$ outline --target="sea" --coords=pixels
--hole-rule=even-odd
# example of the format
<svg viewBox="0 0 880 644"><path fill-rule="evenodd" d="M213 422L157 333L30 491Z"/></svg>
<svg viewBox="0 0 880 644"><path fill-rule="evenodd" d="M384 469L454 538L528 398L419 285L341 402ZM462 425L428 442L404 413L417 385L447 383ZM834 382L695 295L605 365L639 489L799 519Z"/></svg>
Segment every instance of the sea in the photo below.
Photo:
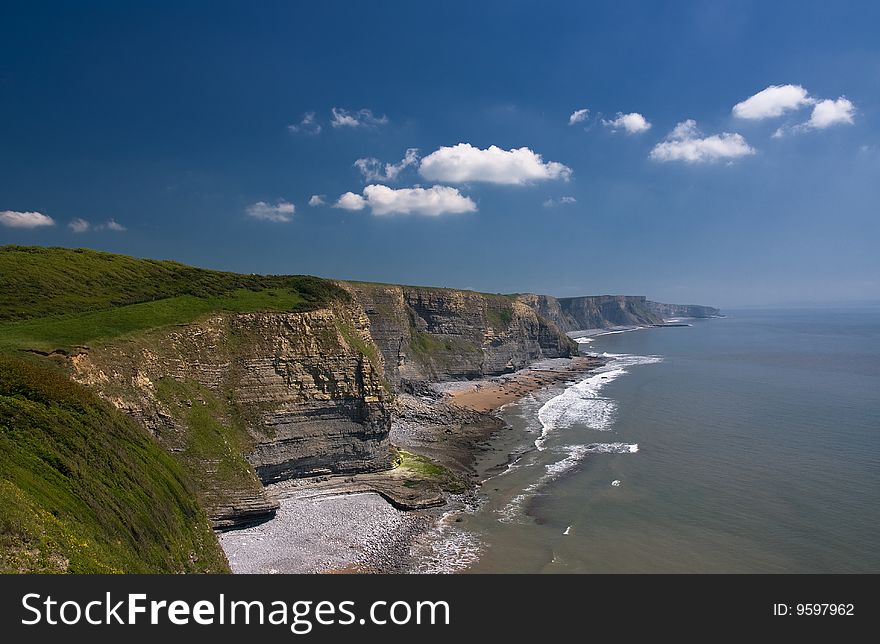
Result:
<svg viewBox="0 0 880 644"><path fill-rule="evenodd" d="M596 336L582 341L581 352L608 357L605 367L565 385L544 390L505 407L499 413L510 427L501 439L507 465L491 471L463 511L451 512L430 535L428 553L421 558L420 571L476 573L880 573L880 307L830 309L730 310L724 318L680 320L689 326L641 329Z"/></svg>

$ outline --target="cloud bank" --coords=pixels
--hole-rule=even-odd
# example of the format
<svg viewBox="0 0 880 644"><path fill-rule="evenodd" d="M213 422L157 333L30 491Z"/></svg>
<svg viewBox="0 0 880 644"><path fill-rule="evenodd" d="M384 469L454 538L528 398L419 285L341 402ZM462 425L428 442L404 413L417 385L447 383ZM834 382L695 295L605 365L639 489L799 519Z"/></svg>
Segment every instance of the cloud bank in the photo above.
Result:
<svg viewBox="0 0 880 644"><path fill-rule="evenodd" d="M680 161L688 163L703 163L734 159L754 154L754 150L739 133L723 133L719 135L703 136L698 129L694 120L690 119L677 124L665 140L657 144L650 152L650 158L659 162Z"/></svg>
<svg viewBox="0 0 880 644"><path fill-rule="evenodd" d="M260 201L249 206L244 210L248 216L258 220L269 221L279 223L284 223L290 221L295 211L294 204L280 199L275 205Z"/></svg>
<svg viewBox="0 0 880 644"><path fill-rule="evenodd" d="M772 85L735 105L732 110L734 117L750 120L761 120L778 117L789 111L796 110L803 106L815 103L815 99L811 98L806 89L799 85L786 84L788 85Z"/></svg>
<svg viewBox="0 0 880 644"><path fill-rule="evenodd" d="M570 115L568 123L569 126L585 121L588 117L590 109L585 108L576 110Z"/></svg>
<svg viewBox="0 0 880 644"><path fill-rule="evenodd" d="M635 134L642 133L650 129L652 125L644 116L639 113L635 112L625 114L621 112L618 112L615 119L611 120L601 120L604 126L613 128L615 130L623 129L629 134Z"/></svg>
<svg viewBox="0 0 880 644"><path fill-rule="evenodd" d="M322 127L316 120L315 112L306 112L299 123L288 125L288 130L294 133L299 133L316 135L321 133Z"/></svg>
<svg viewBox="0 0 880 644"><path fill-rule="evenodd" d="M31 211L22 212L7 210L5 211L0 211L0 225L12 228L31 229L40 227L51 226L55 224L54 220L49 216L39 212Z"/></svg>
<svg viewBox="0 0 880 644"><path fill-rule="evenodd" d="M525 147L509 150L505 150L493 145L486 149L480 149L465 142L449 147L443 146L422 159L419 168L419 174L427 180L449 183L483 182L507 185L520 185L549 180L568 180L573 172L570 168L558 162L544 162L542 156Z"/></svg>
<svg viewBox="0 0 880 644"><path fill-rule="evenodd" d="M388 124L388 119L386 115L378 116L374 115L370 109L364 108L354 111L333 107L331 110L331 126L335 128L368 128Z"/></svg>
<svg viewBox="0 0 880 644"><path fill-rule="evenodd" d="M810 118L805 125L809 128L814 129L824 129L839 124L852 124L855 108L852 102L842 96L836 100L828 99L821 100L816 103L814 107Z"/></svg>
<svg viewBox="0 0 880 644"><path fill-rule="evenodd" d="M362 196L352 192L347 192L340 196L334 207L354 211L358 211L369 207L373 215L414 214L430 216L475 212L477 207L473 200L461 194L458 189L447 186L437 186L393 189L383 185L372 184L365 187Z"/></svg>
<svg viewBox="0 0 880 644"><path fill-rule="evenodd" d="M82 233L87 232L91 228L91 224L87 220L80 218L75 218L68 223L68 227L75 233Z"/></svg>
<svg viewBox="0 0 880 644"><path fill-rule="evenodd" d="M103 223L99 224L93 226L89 221L82 218L75 218L68 223L68 228L73 232L78 234L87 232L90 230L98 231L109 230L115 232L122 232L128 230L112 218Z"/></svg>
<svg viewBox="0 0 880 644"><path fill-rule="evenodd" d="M788 132L796 133L811 130L821 130L839 124L854 124L855 105L843 95L836 99L818 99L810 95L805 88L799 85L787 85L772 85L734 106L733 115L739 118L753 120L760 120L779 117L788 112L794 111L808 105L813 106L810 118L806 121L795 125L782 125L773 133L773 138L779 138Z"/></svg>
<svg viewBox="0 0 880 644"><path fill-rule="evenodd" d="M564 196L557 199L549 198L542 203L543 207L547 208L551 208L560 205L568 205L573 204L577 202L576 198L571 196Z"/></svg>
<svg viewBox="0 0 880 644"><path fill-rule="evenodd" d="M404 169L418 164L419 157L417 148L408 148L403 159L396 164L388 163L383 164L377 159L372 157L357 159L354 164L361 172L367 182L393 182Z"/></svg>

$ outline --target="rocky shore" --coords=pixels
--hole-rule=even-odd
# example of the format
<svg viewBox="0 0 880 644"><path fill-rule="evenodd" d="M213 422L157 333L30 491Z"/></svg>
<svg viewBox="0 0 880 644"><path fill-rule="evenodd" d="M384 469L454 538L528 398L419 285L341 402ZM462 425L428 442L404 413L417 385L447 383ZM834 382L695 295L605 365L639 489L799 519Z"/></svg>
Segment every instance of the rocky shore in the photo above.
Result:
<svg viewBox="0 0 880 644"><path fill-rule="evenodd" d="M505 426L492 412L538 389L572 380L604 363L600 358L582 357L570 359L544 360L511 374L473 381L441 383L430 386L417 394L399 394L395 400L390 439L401 454L397 467L388 471L348 476L323 476L288 481L267 486L266 493L280 505L274 519L258 525L224 533L219 537L234 573L363 573L410 572L420 569L411 546L428 538L428 533L444 515L455 510L489 472L505 467L509 456L496 436Z"/></svg>

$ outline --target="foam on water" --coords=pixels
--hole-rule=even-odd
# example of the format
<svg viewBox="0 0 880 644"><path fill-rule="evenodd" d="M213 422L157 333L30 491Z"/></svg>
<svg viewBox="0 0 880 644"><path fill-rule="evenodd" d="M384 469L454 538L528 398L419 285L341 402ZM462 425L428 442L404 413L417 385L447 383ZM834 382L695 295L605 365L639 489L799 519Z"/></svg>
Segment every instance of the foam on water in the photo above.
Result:
<svg viewBox="0 0 880 644"><path fill-rule="evenodd" d="M478 560L484 545L477 534L463 529L455 520L459 514L475 514L482 506L482 499L476 494L450 495L449 501L459 507L444 513L423 538L413 545L411 552L414 557L415 565L411 572L422 574L450 574L463 571Z"/></svg>
<svg viewBox="0 0 880 644"><path fill-rule="evenodd" d="M428 553L419 557L417 568L413 571L420 574L451 574L464 570L478 560L482 547L480 539L476 534L455 528L445 521L441 521L428 537L429 549Z"/></svg>
<svg viewBox="0 0 880 644"><path fill-rule="evenodd" d="M575 467L589 454L620 454L637 453L639 449L638 444L631 444L619 442L611 443L593 443L585 445L571 445L564 448L565 457L559 460L546 465L544 474L537 480L527 486L504 507L496 511L500 516L499 521L506 523L512 523L519 514L524 503L541 489Z"/></svg>
<svg viewBox="0 0 880 644"><path fill-rule="evenodd" d="M547 401L538 411L538 418L542 428L540 437L534 443L539 450L543 449L548 435L551 431L576 425L584 425L592 430L605 431L610 429L616 417L617 407L615 401L598 395L603 387L627 372L628 367L659 362L662 358L655 356L642 356L604 353L603 357L612 358L607 364L592 373L585 379L567 388L561 393Z"/></svg>

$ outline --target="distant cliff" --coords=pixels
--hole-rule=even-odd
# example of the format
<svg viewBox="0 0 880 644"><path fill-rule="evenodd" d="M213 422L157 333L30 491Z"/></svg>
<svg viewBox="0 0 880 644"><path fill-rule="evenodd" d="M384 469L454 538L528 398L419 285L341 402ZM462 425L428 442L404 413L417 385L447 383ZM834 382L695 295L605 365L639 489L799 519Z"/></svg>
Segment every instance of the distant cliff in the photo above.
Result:
<svg viewBox="0 0 880 644"><path fill-rule="evenodd" d="M394 389L410 390L425 382L454 379L470 379L507 373L527 366L532 361L543 358L569 357L577 354L577 346L553 323L515 296L494 295L460 290L357 283L343 283L370 318L372 337L383 354L387 379Z"/></svg>
<svg viewBox="0 0 880 644"><path fill-rule="evenodd" d="M650 309L658 315L665 319L668 318L685 317L692 318L706 318L717 317L721 315L720 309L712 307L700 305L689 305L667 304L648 301L647 304Z"/></svg>
<svg viewBox="0 0 880 644"><path fill-rule="evenodd" d="M643 296L615 296L611 295L558 298L546 295L524 294L517 297L540 315L565 332L617 326L634 326L660 324L668 317L686 317L705 318L719 315L719 310L711 307L695 305L682 305L666 304L650 301Z"/></svg>
<svg viewBox="0 0 880 644"><path fill-rule="evenodd" d="M563 298L541 295L526 294L518 297L526 303L565 332L625 325L645 325L662 323L662 318L648 307L645 296L591 296Z"/></svg>

